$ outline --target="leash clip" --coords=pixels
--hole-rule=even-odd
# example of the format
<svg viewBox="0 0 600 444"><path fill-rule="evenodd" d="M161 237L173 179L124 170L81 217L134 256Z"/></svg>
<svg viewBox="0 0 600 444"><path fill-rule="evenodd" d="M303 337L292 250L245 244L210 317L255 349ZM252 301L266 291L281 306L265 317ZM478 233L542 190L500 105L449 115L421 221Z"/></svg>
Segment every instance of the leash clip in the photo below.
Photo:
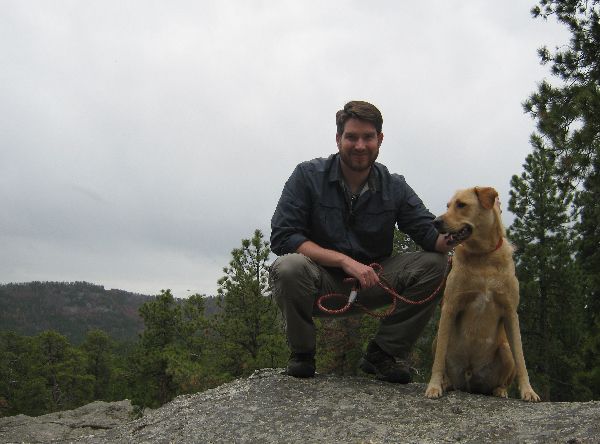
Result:
<svg viewBox="0 0 600 444"><path fill-rule="evenodd" d="M348 303L354 303L357 299L358 294L358 290L352 290L350 294L348 299Z"/></svg>

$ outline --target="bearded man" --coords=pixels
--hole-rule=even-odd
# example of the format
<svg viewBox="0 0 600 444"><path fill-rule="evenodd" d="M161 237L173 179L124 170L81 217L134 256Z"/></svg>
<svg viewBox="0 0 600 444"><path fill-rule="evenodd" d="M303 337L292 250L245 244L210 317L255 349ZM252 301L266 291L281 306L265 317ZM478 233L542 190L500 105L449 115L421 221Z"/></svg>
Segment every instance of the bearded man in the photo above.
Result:
<svg viewBox="0 0 600 444"><path fill-rule="evenodd" d="M379 285L379 276L369 264L381 264L382 274L392 285L395 292L410 300L419 301L431 296L442 281L447 259L445 255L450 249L433 225L434 217L401 175L391 174L385 166L376 162L383 139L381 113L373 104L361 101L351 101L336 113L336 140L338 152L327 157L300 163L287 181L271 221L271 249L278 257L271 266L269 279L272 292L285 320L286 341L291 352L286 373L296 377L313 377L315 373L316 333L313 316L330 316L318 309L317 300L325 294L349 294L352 284L343 281L352 276L360 283L359 303L371 310L390 304L391 295ZM441 293L422 305L399 303L390 315L382 319L377 333L369 342L360 365L362 370L388 382L407 383L412 380L406 361L441 299ZM395 225L425 251L392 256ZM364 314L358 307L352 306L343 315Z"/></svg>

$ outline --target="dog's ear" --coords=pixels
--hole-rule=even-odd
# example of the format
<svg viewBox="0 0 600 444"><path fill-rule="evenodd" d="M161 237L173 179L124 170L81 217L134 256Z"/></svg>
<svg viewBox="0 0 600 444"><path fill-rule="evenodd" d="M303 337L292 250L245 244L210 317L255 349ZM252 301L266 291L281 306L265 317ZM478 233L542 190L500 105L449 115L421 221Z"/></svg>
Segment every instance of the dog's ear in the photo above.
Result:
<svg viewBox="0 0 600 444"><path fill-rule="evenodd" d="M487 209L493 209L495 202L495 200L498 196L498 192L494 188L490 187L475 187L475 192L479 200L483 206Z"/></svg>

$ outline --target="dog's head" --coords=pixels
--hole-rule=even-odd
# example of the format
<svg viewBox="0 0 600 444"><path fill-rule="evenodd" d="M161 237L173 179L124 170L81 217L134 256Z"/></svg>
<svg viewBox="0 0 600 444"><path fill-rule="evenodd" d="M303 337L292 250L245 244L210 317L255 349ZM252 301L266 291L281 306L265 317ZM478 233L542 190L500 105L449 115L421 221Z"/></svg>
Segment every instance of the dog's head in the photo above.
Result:
<svg viewBox="0 0 600 444"><path fill-rule="evenodd" d="M506 233L500 217L500 210L495 203L499 193L493 188L489 187L476 187L463 190L458 190L447 205L448 211L434 220L434 225L438 232L446 235L445 240L447 245L454 246L471 240L475 240L483 243L498 242L498 237L505 237Z"/></svg>

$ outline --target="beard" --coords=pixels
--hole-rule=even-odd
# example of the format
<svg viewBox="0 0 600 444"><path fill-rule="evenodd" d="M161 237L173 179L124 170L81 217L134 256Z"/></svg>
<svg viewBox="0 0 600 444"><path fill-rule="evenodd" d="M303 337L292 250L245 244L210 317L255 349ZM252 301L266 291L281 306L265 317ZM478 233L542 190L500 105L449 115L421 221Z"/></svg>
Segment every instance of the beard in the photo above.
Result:
<svg viewBox="0 0 600 444"><path fill-rule="evenodd" d="M376 160L378 156L378 152L367 151L365 155L357 157L350 152L340 152L340 157L342 162L351 170L355 172L363 172L369 170Z"/></svg>

